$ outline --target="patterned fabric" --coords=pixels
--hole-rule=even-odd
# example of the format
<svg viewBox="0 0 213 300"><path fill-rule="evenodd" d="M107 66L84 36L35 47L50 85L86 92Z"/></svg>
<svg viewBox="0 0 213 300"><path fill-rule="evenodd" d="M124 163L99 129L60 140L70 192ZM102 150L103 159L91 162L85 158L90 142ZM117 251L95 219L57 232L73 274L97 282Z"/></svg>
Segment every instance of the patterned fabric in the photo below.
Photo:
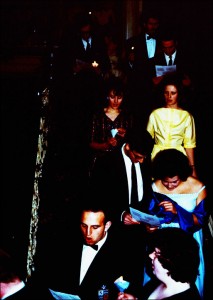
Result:
<svg viewBox="0 0 213 300"><path fill-rule="evenodd" d="M98 112L93 115L92 125L91 136L91 142L95 141L101 143L106 142L108 138L112 136L111 134L111 130L115 128L119 128L121 127L125 129L131 128L132 127L133 119L132 115L128 113L125 111L121 111L117 118L113 121L106 115L104 111L100 112Z"/></svg>
<svg viewBox="0 0 213 300"><path fill-rule="evenodd" d="M123 109L113 122L105 113L104 110L102 111L98 111L92 115L92 124L90 132L90 139L89 137L90 142L104 143L107 142L108 138L112 137L112 135L111 130L117 128L123 128L127 130L133 126L133 115L124 110ZM120 148L122 146L123 142L123 138L118 136L116 136L118 143L116 147L110 148L104 151L92 150L91 155L90 170L92 170L96 161L97 158L104 155L104 154Z"/></svg>

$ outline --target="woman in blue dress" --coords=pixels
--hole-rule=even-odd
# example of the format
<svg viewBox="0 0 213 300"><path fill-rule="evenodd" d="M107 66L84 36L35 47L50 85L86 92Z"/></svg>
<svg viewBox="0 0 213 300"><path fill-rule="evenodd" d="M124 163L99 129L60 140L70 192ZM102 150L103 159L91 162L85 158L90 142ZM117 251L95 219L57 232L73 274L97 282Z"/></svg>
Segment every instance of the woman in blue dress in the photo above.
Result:
<svg viewBox="0 0 213 300"><path fill-rule="evenodd" d="M204 286L205 268L203 248L203 232L202 228L207 220L206 200L207 196L206 186L198 179L192 176L191 177L192 171L187 158L183 153L175 149L167 149L159 152L156 156L153 162L153 175L154 181L152 185L154 196L149 206L149 213L156 215L162 218L161 224L161 228L168 227L178 227L189 233L193 234L199 245L199 254L200 258L199 271L196 281L196 285L202 298L203 298ZM148 231L156 230L156 227L147 226Z"/></svg>

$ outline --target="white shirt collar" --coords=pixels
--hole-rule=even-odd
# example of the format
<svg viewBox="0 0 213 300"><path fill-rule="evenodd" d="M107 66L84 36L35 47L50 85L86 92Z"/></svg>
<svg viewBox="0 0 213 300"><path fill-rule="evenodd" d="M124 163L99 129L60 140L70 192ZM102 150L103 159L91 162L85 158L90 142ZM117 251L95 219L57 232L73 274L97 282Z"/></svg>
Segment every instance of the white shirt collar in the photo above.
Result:
<svg viewBox="0 0 213 300"><path fill-rule="evenodd" d="M130 205L131 189L131 170L132 162L130 158L125 154L124 148L126 144L126 142L122 147L121 149L125 164L127 176L128 185L129 193L129 203ZM142 199L143 197L143 180L140 167L140 163L138 162L136 163L135 164L136 171L138 182L138 193L139 199Z"/></svg>
<svg viewBox="0 0 213 300"><path fill-rule="evenodd" d="M80 273L79 283L81 284L81 283L84 278L87 271L96 255L102 246L105 242L107 238L108 232L106 232L105 237L96 244L97 246L98 244L98 249L97 251L91 247L86 245L83 245L82 252L81 262Z"/></svg>
<svg viewBox="0 0 213 300"><path fill-rule="evenodd" d="M14 294L23 288L24 288L25 284L22 280L20 283L18 283L10 288L10 292L9 290L1 299L2 300Z"/></svg>
<svg viewBox="0 0 213 300"><path fill-rule="evenodd" d="M105 242L107 238L108 234L107 230L105 236L103 239L102 239L97 243L98 247L98 252L102 246Z"/></svg>
<svg viewBox="0 0 213 300"><path fill-rule="evenodd" d="M126 155L124 150L126 143L122 146L122 148L121 149L123 157L125 161L125 163L131 164L132 163L130 158Z"/></svg>
<svg viewBox="0 0 213 300"><path fill-rule="evenodd" d="M82 40L83 43L85 50L87 46L87 40L86 42L83 38ZM88 41L91 47L91 45L92 40L91 36L88 40Z"/></svg>
<svg viewBox="0 0 213 300"><path fill-rule="evenodd" d="M147 42L151 40L155 40L155 39L151 37L152 38L148 39L146 38L150 36L151 35L145 34L146 40Z"/></svg>
<svg viewBox="0 0 213 300"><path fill-rule="evenodd" d="M176 55L176 51L171 55L172 58L173 63L174 62ZM167 64L170 58L170 56L165 54L166 53L164 53Z"/></svg>
<svg viewBox="0 0 213 300"><path fill-rule="evenodd" d="M106 233L103 239L102 239L97 243L95 244L99 246L98 247L97 253L99 251L102 246L105 242L107 238L108 233L106 230ZM84 249L86 247L91 247L88 245L83 245ZM92 248L95 252L96 250L95 251L92 247L91 250Z"/></svg>

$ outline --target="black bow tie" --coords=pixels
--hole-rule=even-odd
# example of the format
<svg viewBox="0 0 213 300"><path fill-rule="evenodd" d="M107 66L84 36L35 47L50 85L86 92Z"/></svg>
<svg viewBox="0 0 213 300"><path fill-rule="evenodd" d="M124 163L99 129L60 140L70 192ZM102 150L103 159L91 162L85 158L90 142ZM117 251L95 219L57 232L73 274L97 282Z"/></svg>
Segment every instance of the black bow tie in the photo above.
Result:
<svg viewBox="0 0 213 300"><path fill-rule="evenodd" d="M148 35L147 35L146 39L148 40L152 39L152 37Z"/></svg>
<svg viewBox="0 0 213 300"><path fill-rule="evenodd" d="M98 245L92 245L84 244L85 246L89 246L93 248L93 249L97 251L98 249Z"/></svg>

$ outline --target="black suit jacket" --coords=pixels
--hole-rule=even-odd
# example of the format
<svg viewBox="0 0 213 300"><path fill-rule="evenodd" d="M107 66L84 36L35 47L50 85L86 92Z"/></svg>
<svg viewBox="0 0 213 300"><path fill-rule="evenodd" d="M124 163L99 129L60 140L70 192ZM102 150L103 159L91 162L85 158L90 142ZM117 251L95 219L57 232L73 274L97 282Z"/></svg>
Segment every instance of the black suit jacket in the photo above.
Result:
<svg viewBox="0 0 213 300"><path fill-rule="evenodd" d="M126 240L124 244L123 235L117 228L110 227L106 241L98 252L91 264L81 284L79 284L81 259L83 242L80 237L80 233L74 234L73 230L66 230L57 237L46 246L41 256L36 258L36 275L40 280L44 280L46 285L52 290L70 294L79 295L82 300L94 300L98 299L98 291L104 284L109 290L110 299L116 299L118 291L114 284L115 280L123 274L124 279L131 282L130 290L135 292L140 289L140 286L143 279L143 252L139 250L141 249L141 240L137 248L137 255L133 256L131 251L132 245L128 246L127 242L128 236L126 235ZM136 256L138 260L138 264L136 266Z"/></svg>
<svg viewBox="0 0 213 300"><path fill-rule="evenodd" d="M142 124L146 126L147 121L149 115L153 108L153 102L152 87L153 89L152 78L153 67L151 61L148 57L146 42L146 37L144 32L142 32L138 35L130 38L126 40L125 51L125 69L127 80L127 87L129 103L130 107L141 120ZM134 52L134 61L132 69L129 67L128 58L128 54L132 51L131 48L134 47L133 54ZM159 48L159 41L156 36L156 46L155 55L157 55Z"/></svg>
<svg viewBox="0 0 213 300"><path fill-rule="evenodd" d="M107 206L111 208L111 213L113 217L113 221L116 223L120 222L122 212L126 210L129 211L129 197L127 176L125 164L121 149L109 153L96 161L93 172L91 178L91 186L93 193L97 194L100 198L105 204ZM149 160L145 160L140 166L143 180L143 199L140 199L136 208L141 210L145 209L148 202L151 196L152 192L151 185L150 162Z"/></svg>
<svg viewBox="0 0 213 300"><path fill-rule="evenodd" d="M107 52L106 44L104 42L103 38L93 33L91 37L91 42L90 51L86 52L82 41L82 37L78 34L75 34L68 29L64 34L63 38L56 57L56 72L59 72L58 76L60 77L64 73L66 74L73 73L75 64L77 60L87 63L91 66L92 61L93 62L96 61L99 65L101 72L104 73L108 71L110 67L110 63L109 58ZM91 71L94 69L91 67L90 70ZM61 74L59 73L64 72Z"/></svg>
<svg viewBox="0 0 213 300"><path fill-rule="evenodd" d="M100 67L103 72L106 72L110 66L109 59L107 53L106 46L101 38L99 38L95 36L93 36L91 40L91 46L89 52L85 51L81 37L77 37L74 43L73 48L73 55L75 59L79 59L89 63L91 63L95 61L99 63Z"/></svg>
<svg viewBox="0 0 213 300"><path fill-rule="evenodd" d="M190 66L190 61L191 61L190 57L179 50L177 50L175 59L173 64L176 65L176 71L178 76L180 76L180 78L183 78L184 74L185 74L191 77ZM167 65L164 53L163 52L159 52L155 57L151 59L152 69L153 74L152 75L154 78L156 75L155 66L158 65L163 66L167 66Z"/></svg>
<svg viewBox="0 0 213 300"><path fill-rule="evenodd" d="M130 38L126 41L126 53L130 52L132 47L134 47L134 52L135 56L134 67L135 71L145 80L150 73L150 60L148 56L147 48L146 43L146 36L144 32L142 32L138 35ZM154 57L158 54L160 50L159 41L157 37L156 38L156 47Z"/></svg>
<svg viewBox="0 0 213 300"><path fill-rule="evenodd" d="M184 85L183 81L183 90L181 104L186 109L191 111L193 109L194 103L194 83L192 68L192 63L193 63L189 55L188 55L186 51L185 53L178 48L176 53L176 57L175 58L174 63L176 66L175 76L181 81L185 80L186 75L190 80L190 84ZM150 61L152 66L151 67L152 78L156 77L156 73L155 66L158 65L163 66L167 66L165 56L163 52L160 52ZM156 86L153 85L153 99L155 99L155 104L153 108L159 107L165 104L161 103L162 99L162 84L159 84Z"/></svg>
<svg viewBox="0 0 213 300"><path fill-rule="evenodd" d="M37 300L41 299L44 300L48 300L55 299L50 292L47 287L44 287L43 284L36 283L29 283L27 282L25 286L22 289L6 298L6 299L11 300Z"/></svg>

